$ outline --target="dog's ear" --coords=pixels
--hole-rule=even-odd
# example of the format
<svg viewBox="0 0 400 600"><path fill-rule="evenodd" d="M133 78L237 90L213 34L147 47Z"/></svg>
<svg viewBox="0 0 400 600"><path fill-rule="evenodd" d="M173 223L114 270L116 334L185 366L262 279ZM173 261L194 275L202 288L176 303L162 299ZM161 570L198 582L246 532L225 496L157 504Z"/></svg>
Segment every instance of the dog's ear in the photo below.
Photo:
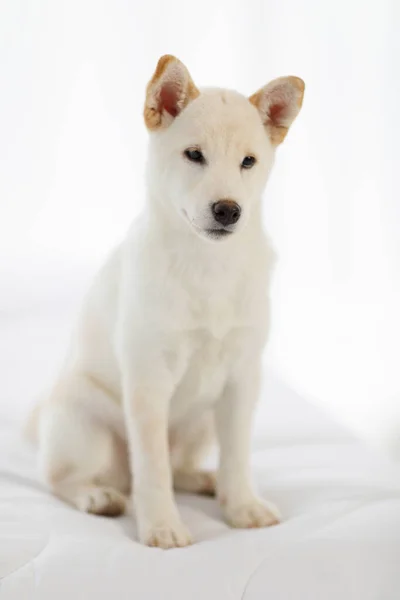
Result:
<svg viewBox="0 0 400 600"><path fill-rule="evenodd" d="M302 105L305 85L302 79L292 76L278 78L272 81L249 98L249 101L258 109L259 113L273 145L279 145L284 139L290 126L299 112Z"/></svg>
<svg viewBox="0 0 400 600"><path fill-rule="evenodd" d="M187 69L182 62L173 56L169 55L165 55L160 58L155 72L147 87L144 115L145 124L149 130L154 130L167 127L172 121L187 105L192 100L201 94L193 82Z"/></svg>

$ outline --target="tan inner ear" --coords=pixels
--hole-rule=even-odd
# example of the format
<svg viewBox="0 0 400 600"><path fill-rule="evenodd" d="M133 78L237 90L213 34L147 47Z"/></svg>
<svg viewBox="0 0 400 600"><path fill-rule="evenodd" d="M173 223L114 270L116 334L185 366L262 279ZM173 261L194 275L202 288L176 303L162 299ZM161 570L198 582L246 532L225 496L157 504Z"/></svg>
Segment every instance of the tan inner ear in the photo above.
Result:
<svg viewBox="0 0 400 600"><path fill-rule="evenodd" d="M199 96L200 92L195 85L188 71L181 61L172 55L164 55L159 60L155 72L147 86L146 93L146 98L144 110L144 118L146 126L149 130L153 131L169 124L173 118L183 110L189 102ZM175 100L176 104L173 106L163 106L163 99L168 98L171 104L170 94L175 94ZM165 81L165 89L163 94L163 78Z"/></svg>
<svg viewBox="0 0 400 600"><path fill-rule="evenodd" d="M276 146L283 142L293 121L296 117L301 108L303 100L305 85L302 79L293 76L278 78L248 98L249 100L258 110L269 135L271 143ZM273 90L275 85L279 86L284 84L291 87L294 93L292 100L286 106L278 96L275 99Z"/></svg>

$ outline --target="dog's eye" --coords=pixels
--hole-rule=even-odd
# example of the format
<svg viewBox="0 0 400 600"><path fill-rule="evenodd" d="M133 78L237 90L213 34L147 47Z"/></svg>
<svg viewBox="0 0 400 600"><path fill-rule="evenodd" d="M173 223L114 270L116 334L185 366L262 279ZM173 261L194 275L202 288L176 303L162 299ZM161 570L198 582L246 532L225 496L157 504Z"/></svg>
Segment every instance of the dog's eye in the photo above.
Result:
<svg viewBox="0 0 400 600"><path fill-rule="evenodd" d="M247 169L249 169L253 167L256 161L255 157L251 156L246 156L243 160L241 164L241 167Z"/></svg>
<svg viewBox="0 0 400 600"><path fill-rule="evenodd" d="M190 161L195 162L201 164L205 164L205 158L201 151L197 149L185 149L184 154Z"/></svg>

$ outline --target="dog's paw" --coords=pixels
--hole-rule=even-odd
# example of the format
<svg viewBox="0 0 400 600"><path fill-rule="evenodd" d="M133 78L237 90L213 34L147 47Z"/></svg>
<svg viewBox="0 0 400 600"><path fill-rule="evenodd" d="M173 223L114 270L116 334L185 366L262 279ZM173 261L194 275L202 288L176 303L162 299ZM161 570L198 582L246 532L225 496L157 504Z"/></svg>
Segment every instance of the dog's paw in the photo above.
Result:
<svg viewBox="0 0 400 600"><path fill-rule="evenodd" d="M224 507L225 517L227 521L232 527L239 528L260 528L267 527L279 524L280 520L279 513L275 506L269 503L265 503L259 499L255 499L250 502L237 506L233 505Z"/></svg>
<svg viewBox="0 0 400 600"><path fill-rule="evenodd" d="M103 516L119 516L125 512L126 504L126 498L116 490L112 488L97 486L91 486L79 492L75 500L76 506L80 511Z"/></svg>
<svg viewBox="0 0 400 600"><path fill-rule="evenodd" d="M174 474L174 488L178 491L201 494L201 495L214 496L216 495L216 476L215 472L198 470L198 471L192 470L194 471L176 471Z"/></svg>
<svg viewBox="0 0 400 600"><path fill-rule="evenodd" d="M158 524L146 529L140 533L140 541L146 545L152 547L158 547L163 549L180 548L190 545L192 540L189 532L182 522L170 523L166 522L162 524Z"/></svg>

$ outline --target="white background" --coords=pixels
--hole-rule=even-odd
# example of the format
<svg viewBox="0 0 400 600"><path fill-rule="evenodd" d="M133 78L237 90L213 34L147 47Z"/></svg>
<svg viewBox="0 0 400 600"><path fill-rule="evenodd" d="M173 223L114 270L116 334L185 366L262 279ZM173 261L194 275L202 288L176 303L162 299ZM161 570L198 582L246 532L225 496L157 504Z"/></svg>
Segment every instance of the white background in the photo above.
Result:
<svg viewBox="0 0 400 600"><path fill-rule="evenodd" d="M123 234L144 201L142 170L145 156L146 136L141 114L145 87L161 54L174 53L185 62L197 84L232 87L249 94L274 77L292 73L306 80L305 106L281 150L265 198L265 222L280 258L273 291L274 325L268 360L293 387L322 404L362 436L400 453L400 246L399 123L400 91L399 2L394 1L338 0L334 2L277 0L179 2L155 0L150 3L127 0L38 0L32 1L3 0L0 6L0 303L6 321L11 309L31 307L49 292L55 271L58 302L70 293L59 273L91 272Z"/></svg>

